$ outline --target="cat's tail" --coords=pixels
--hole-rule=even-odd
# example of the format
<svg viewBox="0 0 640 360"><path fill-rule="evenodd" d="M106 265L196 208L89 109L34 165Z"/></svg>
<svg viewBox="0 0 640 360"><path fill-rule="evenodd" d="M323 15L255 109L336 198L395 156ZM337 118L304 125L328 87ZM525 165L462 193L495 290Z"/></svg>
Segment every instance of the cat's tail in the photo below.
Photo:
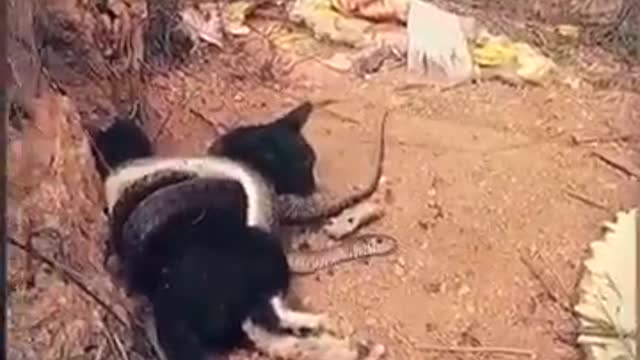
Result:
<svg viewBox="0 0 640 360"><path fill-rule="evenodd" d="M145 132L143 128L135 121L135 118L117 117L107 128L90 132L93 141L92 152L98 172L103 182L113 169L114 169L129 161L140 158L151 157L154 153L152 142L150 138Z"/></svg>

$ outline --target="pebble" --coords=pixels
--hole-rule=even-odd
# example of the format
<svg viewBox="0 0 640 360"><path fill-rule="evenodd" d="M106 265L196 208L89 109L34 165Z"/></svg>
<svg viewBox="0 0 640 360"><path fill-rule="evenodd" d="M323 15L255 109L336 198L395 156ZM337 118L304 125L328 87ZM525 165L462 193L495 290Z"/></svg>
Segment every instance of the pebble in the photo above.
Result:
<svg viewBox="0 0 640 360"><path fill-rule="evenodd" d="M378 324L377 320L374 318L367 318L365 321L365 325L369 327L376 327Z"/></svg>
<svg viewBox="0 0 640 360"><path fill-rule="evenodd" d="M470 303L466 304L465 308L468 314L474 314L476 310L474 305Z"/></svg>
<svg viewBox="0 0 640 360"><path fill-rule="evenodd" d="M405 271L404 268L399 265L396 264L394 267L394 274L399 277L401 277L405 275Z"/></svg>
<svg viewBox="0 0 640 360"><path fill-rule="evenodd" d="M471 292L471 290L469 286L465 284L461 286L458 291L458 296L462 296L466 295Z"/></svg>
<svg viewBox="0 0 640 360"><path fill-rule="evenodd" d="M352 62L348 55L341 53L336 53L330 58L324 61L325 64L332 68L339 70L345 71L351 69L352 65Z"/></svg>
<svg viewBox="0 0 640 360"><path fill-rule="evenodd" d="M404 258L403 257L399 257L397 260L398 265L402 267L405 267L406 266L406 262Z"/></svg>

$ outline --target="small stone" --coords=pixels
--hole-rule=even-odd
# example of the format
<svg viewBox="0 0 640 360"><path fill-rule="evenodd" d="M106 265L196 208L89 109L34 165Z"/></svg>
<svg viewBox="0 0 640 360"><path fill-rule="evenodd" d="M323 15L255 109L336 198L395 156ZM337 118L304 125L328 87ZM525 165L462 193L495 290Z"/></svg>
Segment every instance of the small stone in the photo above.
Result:
<svg viewBox="0 0 640 360"><path fill-rule="evenodd" d="M396 276L401 277L405 275L405 270L400 266L396 264L394 267L394 272Z"/></svg>
<svg viewBox="0 0 640 360"><path fill-rule="evenodd" d="M403 257L399 257L397 260L397 264L402 267L405 267L406 266L406 262L404 258Z"/></svg>
<svg viewBox="0 0 640 360"><path fill-rule="evenodd" d="M458 291L458 296L463 297L461 296L467 295L471 291L470 287L465 284L461 286Z"/></svg>
<svg viewBox="0 0 640 360"><path fill-rule="evenodd" d="M344 71L350 70L352 66L352 62L348 55L341 53L336 53L330 58L324 61L325 64L334 69Z"/></svg>
<svg viewBox="0 0 640 360"><path fill-rule="evenodd" d="M377 320L374 318L367 318L365 321L365 325L369 327L376 327L377 325Z"/></svg>
<svg viewBox="0 0 640 360"><path fill-rule="evenodd" d="M447 286L445 282L442 282L440 285L439 292L441 293L445 293L447 290Z"/></svg>
<svg viewBox="0 0 640 360"><path fill-rule="evenodd" d="M476 310L474 305L470 303L466 305L465 308L468 314L474 314Z"/></svg>

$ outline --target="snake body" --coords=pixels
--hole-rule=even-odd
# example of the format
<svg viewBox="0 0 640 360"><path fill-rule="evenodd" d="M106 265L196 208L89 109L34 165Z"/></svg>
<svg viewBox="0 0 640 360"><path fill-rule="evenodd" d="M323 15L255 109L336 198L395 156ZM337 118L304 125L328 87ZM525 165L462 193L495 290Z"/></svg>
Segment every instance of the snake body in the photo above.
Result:
<svg viewBox="0 0 640 360"><path fill-rule="evenodd" d="M347 261L379 255L389 254L397 248L397 241L393 238L387 235L379 234L363 234L351 239L346 240L336 246L313 251L292 251L287 253L287 258L291 272L300 275L305 275L314 273L321 269L331 267Z"/></svg>

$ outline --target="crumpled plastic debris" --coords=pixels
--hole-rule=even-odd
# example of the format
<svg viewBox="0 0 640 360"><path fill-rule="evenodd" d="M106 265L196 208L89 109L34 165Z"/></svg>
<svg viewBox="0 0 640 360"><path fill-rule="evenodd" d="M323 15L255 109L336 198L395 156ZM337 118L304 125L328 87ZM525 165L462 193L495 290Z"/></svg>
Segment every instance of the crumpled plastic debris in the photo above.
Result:
<svg viewBox="0 0 640 360"><path fill-rule="evenodd" d="M535 48L523 42L516 42L503 36L495 36L480 27L474 18L456 15L422 0L296 0L289 11L290 20L307 26L317 39L345 44L360 50L355 56L339 56L329 60L338 68L343 70L369 54L379 55L385 47L393 48L392 55L407 55L407 68L410 72L422 74L426 80L449 86L477 77L490 79L497 77L512 83L520 84L524 82L542 84L555 67L554 63ZM406 22L406 28L384 33L376 23L366 20ZM564 27L563 32L572 33L571 29Z"/></svg>
<svg viewBox="0 0 640 360"><path fill-rule="evenodd" d="M429 81L449 85L464 81L472 77L474 73L474 63L468 48L469 29L473 28L474 23L472 18L461 17L443 10L432 4L417 0L410 3L407 27L408 37L407 69L411 72L423 74Z"/></svg>
<svg viewBox="0 0 640 360"><path fill-rule="evenodd" d="M333 8L344 15L352 17L359 17L365 19L376 21L399 21L406 24L409 8L410 0L330 0Z"/></svg>
<svg viewBox="0 0 640 360"><path fill-rule="evenodd" d="M291 21L304 25L310 29L315 37L320 40L327 40L358 48L360 48L371 44L373 39L372 28L372 24L365 20L353 17L346 16L338 12L332 7L331 0L296 0L290 9L288 15Z"/></svg>
<svg viewBox="0 0 640 360"><path fill-rule="evenodd" d="M542 54L530 45L523 42L515 42L505 36L495 36L484 30L474 41L472 52L474 62L478 65L480 74L485 70L500 70L504 72L505 76L509 76L508 73L513 73L519 78L527 82L537 84L542 84L555 67L553 61Z"/></svg>

